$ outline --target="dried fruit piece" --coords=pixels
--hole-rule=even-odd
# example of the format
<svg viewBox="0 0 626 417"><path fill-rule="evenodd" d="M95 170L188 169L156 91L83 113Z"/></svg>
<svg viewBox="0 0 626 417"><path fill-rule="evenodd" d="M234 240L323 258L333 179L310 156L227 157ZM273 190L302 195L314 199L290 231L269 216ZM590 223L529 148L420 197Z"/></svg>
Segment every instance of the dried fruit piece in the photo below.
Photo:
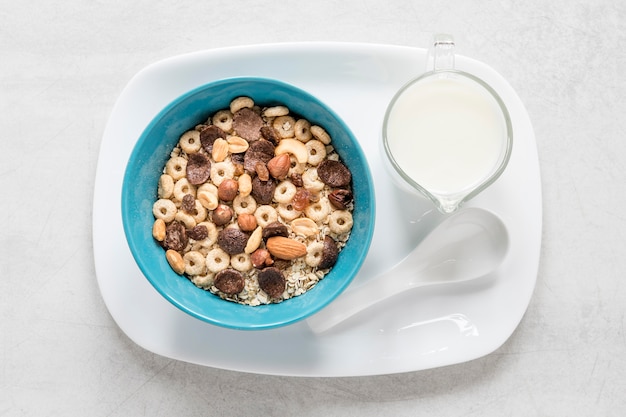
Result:
<svg viewBox="0 0 626 417"><path fill-rule="evenodd" d="M305 255L306 253L306 246L302 243L286 237L279 236L269 237L266 243L266 247L273 256L285 260L292 260Z"/></svg>
<svg viewBox="0 0 626 417"><path fill-rule="evenodd" d="M264 241L272 237L276 236L289 237L289 232L287 226L280 222L276 221L269 224L263 228L262 236Z"/></svg>
<svg viewBox="0 0 626 417"><path fill-rule="evenodd" d="M294 196L292 200L292 204L294 209L298 211L302 211L306 209L311 202L312 193L306 189L299 189Z"/></svg>
<svg viewBox="0 0 626 417"><path fill-rule="evenodd" d="M208 154L211 154L213 146L214 141L218 138L226 139L227 135L225 131L214 125L211 125L200 131L200 139L202 146Z"/></svg>
<svg viewBox="0 0 626 417"><path fill-rule="evenodd" d="M328 195L328 199L332 206L340 210L345 210L353 199L353 196L350 190L346 189L338 189L333 191Z"/></svg>
<svg viewBox="0 0 626 417"><path fill-rule="evenodd" d="M214 280L214 286L219 290L224 293L228 295L234 295L239 293L244 290L245 284L245 280L243 275L239 272L233 269L225 269L217 273Z"/></svg>
<svg viewBox="0 0 626 417"><path fill-rule="evenodd" d="M340 188L348 186L351 181L351 172L342 162L327 159L318 165L317 174L321 181L330 186L336 188Z"/></svg>
<svg viewBox="0 0 626 417"><path fill-rule="evenodd" d="M266 165L259 161L255 164L255 172L260 180L263 181L268 181L270 177L270 174L268 169Z"/></svg>
<svg viewBox="0 0 626 417"><path fill-rule="evenodd" d="M244 252L249 236L245 233L239 229L234 227L228 227L219 232L217 242L220 247L226 252L231 255L239 254Z"/></svg>
<svg viewBox="0 0 626 417"><path fill-rule="evenodd" d="M274 267L267 267L258 273L258 279L259 287L264 291L272 298L280 298L285 290L286 285L286 281L282 273L278 268Z"/></svg>
<svg viewBox="0 0 626 417"><path fill-rule="evenodd" d="M324 269L332 267L337 262L339 251L335 242L330 236L326 236L323 243L323 249L320 262L318 266L319 269Z"/></svg>
<svg viewBox="0 0 626 417"><path fill-rule="evenodd" d="M263 126L260 131L261 134L263 138L271 142L275 145L279 144L280 138L277 132L270 126Z"/></svg>
<svg viewBox="0 0 626 417"><path fill-rule="evenodd" d="M264 205L272 202L276 186L275 181L271 178L268 179L268 181L261 181L260 177L255 177L252 181L252 189L251 194L258 204Z"/></svg>
<svg viewBox="0 0 626 417"><path fill-rule="evenodd" d="M176 251L180 251L184 250L188 243L188 239L184 225L175 220L167 226L166 230L166 234L165 238L163 242L165 248L172 249Z"/></svg>
<svg viewBox="0 0 626 417"><path fill-rule="evenodd" d="M303 187L304 183L303 184L302 174L295 172L294 172L289 175L289 177L290 179L293 184L298 187Z"/></svg>
<svg viewBox="0 0 626 417"><path fill-rule="evenodd" d="M197 185L201 184L205 182L209 179L210 175L211 162L204 154L198 153L188 154L188 160L186 168L186 176L190 184Z"/></svg>
<svg viewBox="0 0 626 417"><path fill-rule="evenodd" d="M261 117L248 107L244 107L234 113L233 118L233 127L237 134L249 141L255 141L259 139L261 134L260 130L264 123Z"/></svg>

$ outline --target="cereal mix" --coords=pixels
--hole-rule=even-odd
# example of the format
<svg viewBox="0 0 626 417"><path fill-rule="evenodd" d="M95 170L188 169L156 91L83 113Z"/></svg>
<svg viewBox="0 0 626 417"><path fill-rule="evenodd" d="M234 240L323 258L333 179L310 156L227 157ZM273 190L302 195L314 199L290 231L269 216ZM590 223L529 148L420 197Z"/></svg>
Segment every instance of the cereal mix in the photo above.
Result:
<svg viewBox="0 0 626 417"><path fill-rule="evenodd" d="M259 107L250 97L237 97L230 103L230 107L216 112L205 122L183 133L165 165L158 184L158 197L153 206L154 221L152 234L165 250L164 256L175 272L188 278L197 286L227 300L253 306L278 302L302 294L311 288L329 272L349 237L353 224L352 213L354 205L351 187L352 175L332 146L331 138L325 130L294 114L285 106Z"/></svg>

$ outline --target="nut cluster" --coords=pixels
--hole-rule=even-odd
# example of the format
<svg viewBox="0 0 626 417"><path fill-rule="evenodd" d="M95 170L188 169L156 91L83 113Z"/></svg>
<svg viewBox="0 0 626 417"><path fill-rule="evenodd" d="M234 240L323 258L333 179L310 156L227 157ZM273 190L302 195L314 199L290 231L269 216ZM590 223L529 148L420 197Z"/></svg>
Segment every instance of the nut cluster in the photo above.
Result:
<svg viewBox="0 0 626 417"><path fill-rule="evenodd" d="M313 287L334 266L340 251L348 240L352 226L353 199L351 189L352 173L340 160L325 129L293 114L286 106L259 107L248 97L238 97L232 100L228 109L223 109L210 116L207 121L182 134L163 170L158 186L158 198L153 205L153 237L164 247L166 258L174 271L189 278L194 284L228 300L244 304L255 305L277 302L303 293Z"/></svg>

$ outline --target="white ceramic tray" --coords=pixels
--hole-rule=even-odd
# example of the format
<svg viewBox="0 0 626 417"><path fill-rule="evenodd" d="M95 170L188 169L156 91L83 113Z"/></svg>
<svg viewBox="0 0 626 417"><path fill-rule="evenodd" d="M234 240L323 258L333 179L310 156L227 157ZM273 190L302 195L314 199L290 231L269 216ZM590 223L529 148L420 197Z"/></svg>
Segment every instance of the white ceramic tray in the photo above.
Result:
<svg viewBox="0 0 626 417"><path fill-rule="evenodd" d="M427 201L406 195L392 186L382 165L379 141L384 109L394 93L407 81L424 71L427 51L414 48L366 44L326 43L300 43L252 46L203 51L159 61L138 73L123 91L112 112L103 137L96 176L93 215L93 232L96 273L103 299L116 323L139 346L163 356L212 367L255 373L300 376L351 376L385 374L419 370L464 362L491 353L505 342L519 323L529 303L536 280L540 251L542 222L540 178L535 139L526 110L511 86L489 66L462 56L457 56L457 67L477 74L494 86L510 109L514 130L514 148L506 174L468 205L488 208L503 219L510 233L511 251L498 271L476 282L414 290L377 306L321 335L314 335L303 321L280 329L250 332L225 329L192 318L170 304L153 289L136 266L125 241L120 214L120 192L126 161L137 138L154 115L175 97L205 82L234 76L253 75L276 78L309 91L333 107L352 129L367 155L375 181L377 220L373 243L364 265L352 285L357 285L398 263L442 218Z"/></svg>

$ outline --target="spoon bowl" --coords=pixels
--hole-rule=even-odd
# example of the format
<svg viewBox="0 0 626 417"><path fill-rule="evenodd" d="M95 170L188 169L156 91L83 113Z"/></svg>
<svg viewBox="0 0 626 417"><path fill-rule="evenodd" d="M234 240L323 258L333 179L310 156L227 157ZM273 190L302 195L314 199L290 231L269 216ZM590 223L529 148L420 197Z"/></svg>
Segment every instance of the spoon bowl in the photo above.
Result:
<svg viewBox="0 0 626 417"><path fill-rule="evenodd" d="M507 255L509 247L509 238L507 230L501 219L491 212L478 208L467 208L447 217L434 229L423 240L409 255L389 270L355 288L349 288L340 297L306 321L314 333L322 333L371 306L409 289L426 286L455 283L476 279L486 275L497 269Z"/></svg>

